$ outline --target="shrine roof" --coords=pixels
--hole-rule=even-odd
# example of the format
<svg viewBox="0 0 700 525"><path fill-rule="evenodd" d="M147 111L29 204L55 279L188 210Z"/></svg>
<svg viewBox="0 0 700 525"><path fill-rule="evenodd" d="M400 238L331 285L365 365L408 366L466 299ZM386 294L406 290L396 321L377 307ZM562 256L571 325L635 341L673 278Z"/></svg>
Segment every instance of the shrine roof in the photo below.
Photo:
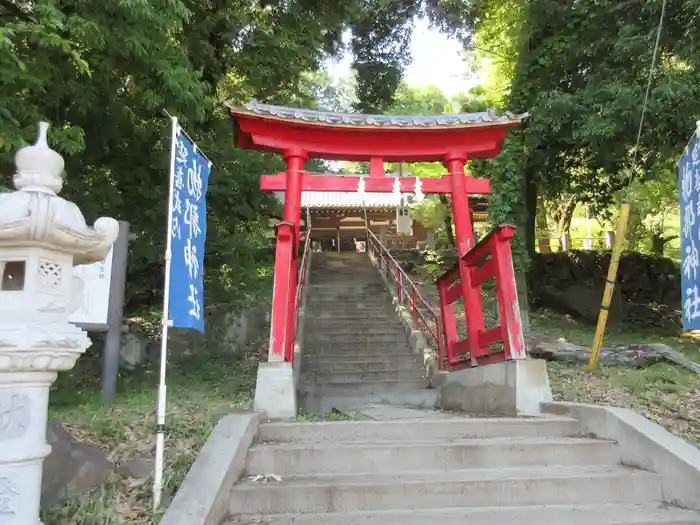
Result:
<svg viewBox="0 0 700 525"><path fill-rule="evenodd" d="M528 114L515 114L507 112L503 115L499 115L492 109L481 112L426 116L404 116L340 113L262 104L253 99L243 106L237 106L227 105L233 118L246 116L268 120L284 121L294 123L338 127L385 129L444 129L451 128L458 129L478 127L517 125L527 118Z"/></svg>

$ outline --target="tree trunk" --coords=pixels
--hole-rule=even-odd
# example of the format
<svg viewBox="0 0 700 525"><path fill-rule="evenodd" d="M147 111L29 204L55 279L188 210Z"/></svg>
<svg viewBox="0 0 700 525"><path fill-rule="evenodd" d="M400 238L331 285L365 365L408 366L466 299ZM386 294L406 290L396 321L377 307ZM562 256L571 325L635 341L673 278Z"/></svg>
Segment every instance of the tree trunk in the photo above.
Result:
<svg viewBox="0 0 700 525"><path fill-rule="evenodd" d="M674 239L678 238L678 236L674 235L666 237L663 236L663 232L658 232L654 231L656 232L652 232L651 239L651 254L660 257L664 257L665 246L668 242Z"/></svg>
<svg viewBox="0 0 700 525"><path fill-rule="evenodd" d="M452 216L451 205L447 195L443 194L440 194L439 197L441 203L445 209L445 216L444 223L446 231L448 247L456 248L456 244L453 229L453 220Z"/></svg>
<svg viewBox="0 0 700 525"><path fill-rule="evenodd" d="M536 257L536 218L537 212L538 190L537 182L534 179L534 175L527 168L524 175L525 178L524 183L524 198L526 214L524 225L524 241L528 256L531 261Z"/></svg>
<svg viewBox="0 0 700 525"><path fill-rule="evenodd" d="M528 166L524 173L523 187L525 210L523 240L530 264L527 270L523 269L519 270L521 274L520 280L525 284L520 290L527 295L520 297L520 308L529 312L531 294L529 292L533 291L531 270L537 254L536 249L536 229L538 194L538 186L533 173ZM529 313L526 320L527 327L529 330Z"/></svg>
<svg viewBox="0 0 700 525"><path fill-rule="evenodd" d="M551 243L546 208L544 205L540 205L536 215L536 235L539 231L539 239L535 239L539 246L541 253L551 253ZM537 204L543 204L540 199Z"/></svg>
<svg viewBox="0 0 700 525"><path fill-rule="evenodd" d="M572 220L577 204L574 196L567 198L562 202L558 206L554 216L556 222L557 236L560 238L565 235L569 235Z"/></svg>

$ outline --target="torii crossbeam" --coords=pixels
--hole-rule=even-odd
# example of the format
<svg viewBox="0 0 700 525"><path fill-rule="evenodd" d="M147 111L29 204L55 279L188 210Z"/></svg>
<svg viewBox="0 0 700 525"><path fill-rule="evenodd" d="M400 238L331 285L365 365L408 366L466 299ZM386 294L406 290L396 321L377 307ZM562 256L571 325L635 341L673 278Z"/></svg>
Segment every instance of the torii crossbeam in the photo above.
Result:
<svg viewBox="0 0 700 525"><path fill-rule="evenodd" d="M286 158L287 172L261 176L261 189L265 191L285 191L283 222L278 224L269 356L269 362L290 361L293 353L294 333L294 301L297 285L297 249L300 234L299 223L302 191L331 191L354 192L363 178L365 192L391 192L396 179L384 176L384 162L443 162L449 173L441 178L420 178L423 194L443 193L451 195L458 253L461 259L475 243L469 207L468 194L490 194L490 181L465 175L465 163L472 159L493 157L499 154L508 129L519 125L527 115L497 115L491 111L464 114L421 117L405 117L334 113L261 104L253 101L243 106L228 106L235 123L235 136L238 147L277 153ZM304 171L304 162L310 158L370 162L369 176L317 176ZM415 191L416 177L398 179L402 193L411 193ZM474 292L469 286L469 278L461 280L465 298Z"/></svg>

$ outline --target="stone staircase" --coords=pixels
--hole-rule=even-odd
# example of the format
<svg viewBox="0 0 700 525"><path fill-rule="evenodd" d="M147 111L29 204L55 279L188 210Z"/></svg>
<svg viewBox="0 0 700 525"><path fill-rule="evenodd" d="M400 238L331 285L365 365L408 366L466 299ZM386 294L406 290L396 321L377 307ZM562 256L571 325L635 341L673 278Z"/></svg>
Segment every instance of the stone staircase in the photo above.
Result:
<svg viewBox="0 0 700 525"><path fill-rule="evenodd" d="M250 448L246 464L247 476L230 491L228 524L307 525L454 525L468 523L474 525L700 525L700 514L663 505L660 477L654 473L623 467L616 442L582 437L578 422L568 418L471 418L436 414L432 419L305 423L267 423L260 426L257 443Z"/></svg>
<svg viewBox="0 0 700 525"><path fill-rule="evenodd" d="M299 393L300 406L307 412L326 413L334 409L343 411L351 410L372 402L384 402L420 406L434 406L436 393L427 389L428 381L424 376L423 366L416 355L411 352L408 333L397 314L381 278L366 254L325 252L313 254L308 287L304 331L302 371L303 375Z"/></svg>
<svg viewBox="0 0 700 525"><path fill-rule="evenodd" d="M305 410L324 413L332 410L360 409L357 421L305 423L269 422L259 425L257 439L248 451L244 476L229 492L227 525L464 525L700 525L700 514L663 504L661 477L656 473L622 466L618 443L584 436L578 421L560 415L537 418L481 418L410 408L405 405L435 405L435 396L422 375L422 364L410 351L408 335L398 319L382 281L365 254L314 254L305 317L303 381L299 397Z"/></svg>

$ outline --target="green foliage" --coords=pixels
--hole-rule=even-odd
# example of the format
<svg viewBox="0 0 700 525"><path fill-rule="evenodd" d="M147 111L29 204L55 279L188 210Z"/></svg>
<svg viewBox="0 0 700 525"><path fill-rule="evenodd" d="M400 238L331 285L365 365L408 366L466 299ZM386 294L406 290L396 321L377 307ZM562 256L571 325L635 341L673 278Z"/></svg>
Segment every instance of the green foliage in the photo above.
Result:
<svg viewBox="0 0 700 525"><path fill-rule="evenodd" d="M280 159L270 155L233 149L229 118L221 104L227 99L238 104L255 97L266 102L348 111L355 106L384 107L391 101L408 58L407 43L415 15L426 13L446 26L460 21L450 1L404 1L395 10L382 0L276 1L249 2L201 0L38 0L34 2L0 2L0 171L11 175L13 151L35 137L37 120L51 121L50 142L66 159L67 183L62 194L79 205L90 222L103 214L129 221L134 235L129 258L127 314L148 312L160 303L166 214L169 126L163 108L176 116L214 163L208 197L208 234L205 267L207 303L250 301L266 288L272 251L265 234L265 216L279 213L279 205L272 195L258 191L259 175L283 169ZM336 86L318 67L327 55L340 55L345 46L341 37L347 28L352 32L349 47L354 53L360 99L354 98L353 84Z"/></svg>
<svg viewBox="0 0 700 525"><path fill-rule="evenodd" d="M679 223L680 213L676 183L675 165L660 166L654 178L650 176L641 181L635 180L630 189L630 193L633 203L627 229L627 248L638 251L658 256L664 256L668 250L669 257L678 258L679 242L673 243L679 236ZM616 205L610 214L606 216L608 226L613 229L619 216L619 210ZM616 201L621 201L627 198L629 192L625 188L616 195Z"/></svg>
<svg viewBox="0 0 700 525"><path fill-rule="evenodd" d="M424 88L412 87L403 82L397 91L393 105L387 110L387 114L398 115L431 115L449 113L453 111L454 104L442 92L438 87L430 85ZM434 231L438 244L454 245L453 225L450 202L446 195L436 197L429 197L422 203L413 204L411 213L413 217L426 227ZM410 163L391 167L392 172L405 171L419 177L441 177L447 172L442 163L434 162L432 163Z"/></svg>
<svg viewBox="0 0 700 525"><path fill-rule="evenodd" d="M426 196L425 200L421 203L412 205L411 216L429 230L437 231L444 227L445 220L449 218L449 213L442 204L437 196Z"/></svg>
<svg viewBox="0 0 700 525"><path fill-rule="evenodd" d="M350 26L353 37L350 47L354 56L353 67L357 73L357 84L359 100L355 107L360 111L371 113L382 113L393 106L396 92L399 88L405 66L410 62L410 41L415 17L427 16L435 26L465 39L472 29L471 3L460 0L357 0L346 2L347 6L353 6L354 18Z"/></svg>
<svg viewBox="0 0 700 525"><path fill-rule="evenodd" d="M477 30L469 47L474 51L473 55L477 62L479 68L486 71L486 77L481 88L491 107L500 108L506 105L519 56L519 37L522 31L524 2L520 0L505 0L498 2L487 0L476 2L476 12L478 17Z"/></svg>
<svg viewBox="0 0 700 525"><path fill-rule="evenodd" d="M478 160L471 163L475 175L488 178L491 182L491 193L488 197L489 205L489 219L492 227L502 224L511 224L516 226L516 234L512 243L513 256L516 267L521 268L527 268L530 260L530 250L528 250L528 240L526 227L527 211L522 195L524 182L521 152L524 148L522 131L511 131L502 148L501 156L490 159Z"/></svg>
<svg viewBox="0 0 700 525"><path fill-rule="evenodd" d="M477 4L476 43L479 49L487 46L493 53L481 53L482 58L491 55L490 64L498 78L511 80L506 107L514 111L530 111L531 117L515 148L507 148L517 159L487 163L485 171L497 180L518 179L507 183L514 188L519 185L527 211L525 228L528 248L534 249L534 218L538 196L553 200L563 194L575 195L577 201L592 204L596 211L604 210L613 202L615 193L626 186L630 175L640 179L643 173L660 171L679 155L691 132L692 123L684 116L700 113L697 45L686 30L697 22L698 4L694 1L669 4L660 46L660 63L654 77L638 157L638 172L631 174L631 162L660 12L660 0L644 0L620 3L596 0L510 0L506 3L484 0Z"/></svg>
<svg viewBox="0 0 700 525"><path fill-rule="evenodd" d="M429 85L425 87L414 87L402 82L399 86L394 96L394 100L391 106L386 110L386 114L393 115L437 115L453 112L453 104L439 88L433 85Z"/></svg>

